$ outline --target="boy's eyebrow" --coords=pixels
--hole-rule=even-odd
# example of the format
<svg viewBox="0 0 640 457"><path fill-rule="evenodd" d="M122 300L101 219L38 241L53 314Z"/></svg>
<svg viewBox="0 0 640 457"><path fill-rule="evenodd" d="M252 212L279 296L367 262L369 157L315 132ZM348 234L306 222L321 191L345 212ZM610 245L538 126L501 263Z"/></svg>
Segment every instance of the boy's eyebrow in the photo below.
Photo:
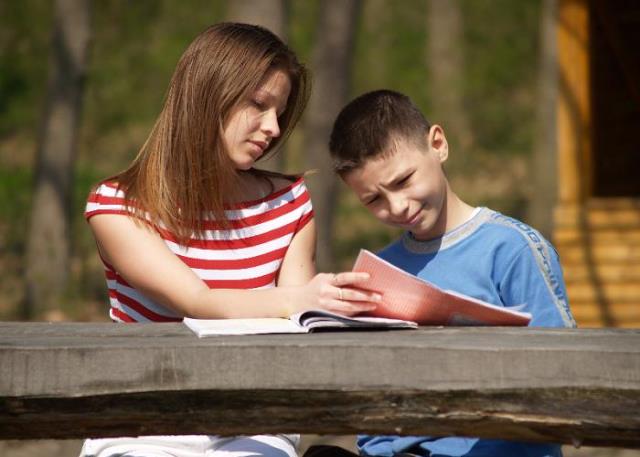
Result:
<svg viewBox="0 0 640 457"><path fill-rule="evenodd" d="M395 182L415 172L415 168L410 168L407 170L403 170L397 173L391 178L386 182L382 182L379 184L383 187L390 187ZM378 195L378 193L375 189L370 191L365 191L360 197L361 201L368 200Z"/></svg>
<svg viewBox="0 0 640 457"><path fill-rule="evenodd" d="M412 173L414 170L413 168L409 168L401 171L392 176L388 181L380 183L384 187L388 187L392 185L395 182L399 180Z"/></svg>

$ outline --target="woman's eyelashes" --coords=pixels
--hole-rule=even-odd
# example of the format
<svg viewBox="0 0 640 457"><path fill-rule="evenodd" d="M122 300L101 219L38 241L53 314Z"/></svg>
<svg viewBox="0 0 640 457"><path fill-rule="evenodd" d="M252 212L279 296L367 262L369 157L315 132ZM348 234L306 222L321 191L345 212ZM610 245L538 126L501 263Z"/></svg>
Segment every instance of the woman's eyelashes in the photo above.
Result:
<svg viewBox="0 0 640 457"><path fill-rule="evenodd" d="M257 99L255 98L251 100L252 105L256 108L262 111L266 110L267 109L266 102L260 99Z"/></svg>
<svg viewBox="0 0 640 457"><path fill-rule="evenodd" d="M272 107L268 102L263 100L257 99L252 99L251 102L251 106L257 110L258 111L262 113L269 111ZM284 113L284 109L280 109L276 110L276 116L279 120L280 119Z"/></svg>

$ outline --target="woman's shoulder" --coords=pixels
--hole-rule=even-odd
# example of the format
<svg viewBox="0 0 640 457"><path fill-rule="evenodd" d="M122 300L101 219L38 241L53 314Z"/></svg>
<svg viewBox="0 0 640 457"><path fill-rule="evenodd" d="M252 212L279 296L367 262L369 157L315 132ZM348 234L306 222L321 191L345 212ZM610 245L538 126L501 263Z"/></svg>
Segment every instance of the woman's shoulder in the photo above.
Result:
<svg viewBox="0 0 640 457"><path fill-rule="evenodd" d="M118 203L125 205L130 204L131 196L123 186L118 181L111 179L106 179L95 184L91 189L88 196L87 201L91 202L92 201L98 203L107 203L111 204Z"/></svg>
<svg viewBox="0 0 640 457"><path fill-rule="evenodd" d="M284 191L291 189L295 187L305 187L304 180L302 176L291 176L288 175L284 176L276 176L269 178L272 185L273 193Z"/></svg>
<svg viewBox="0 0 640 457"><path fill-rule="evenodd" d="M242 206L248 206L275 199L281 196L291 194L295 196L308 193L302 176L294 175L289 175L271 172L261 172L244 177L244 181L245 191L243 197L238 203Z"/></svg>
<svg viewBox="0 0 640 457"><path fill-rule="evenodd" d="M262 194L251 199L249 195L237 203L227 205L226 209L234 212L226 214L230 217L249 217L256 218L260 214L267 218L278 217L283 217L287 218L294 214L298 214L302 216L312 213L312 209L311 198L301 176L294 180L286 179L276 179L270 178L267 187L263 188Z"/></svg>
<svg viewBox="0 0 640 457"><path fill-rule="evenodd" d="M91 217L98 214L128 214L131 204L128 200L126 194L117 181L111 180L105 180L98 183L90 190L85 207L85 218L89 219Z"/></svg>
<svg viewBox="0 0 640 457"><path fill-rule="evenodd" d="M270 177L270 191L264 200L276 199L285 195L290 196L292 200L298 198L309 195L303 176L282 176L280 177Z"/></svg>
<svg viewBox="0 0 640 457"><path fill-rule="evenodd" d="M116 180L110 179L105 179L93 185L90 191L90 194L103 195L114 195L118 193L124 195L124 194L119 184Z"/></svg>

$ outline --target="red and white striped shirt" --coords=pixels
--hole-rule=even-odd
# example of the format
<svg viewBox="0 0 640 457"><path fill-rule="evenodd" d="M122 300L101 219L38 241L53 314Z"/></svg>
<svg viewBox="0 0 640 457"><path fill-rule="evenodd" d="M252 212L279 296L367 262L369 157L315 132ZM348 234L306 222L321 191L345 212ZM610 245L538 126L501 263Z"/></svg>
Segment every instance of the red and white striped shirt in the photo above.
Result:
<svg viewBox="0 0 640 457"><path fill-rule="evenodd" d="M229 229L221 229L212 218L205 225L206 230L202 238L191 238L186 245L180 245L175 235L161 226L155 228L171 251L187 265L211 288L254 289L274 287L276 278L285 254L295 234L313 218L313 212L309 194L301 177L296 182L261 199L230 205L225 212L230 224ZM148 298L128 284L115 268L103 260L110 302L110 316L114 321L127 322L161 322L182 321L182 316ZM128 214L124 192L117 190L116 183L104 183L89 195L85 212L86 220L97 214Z"/></svg>

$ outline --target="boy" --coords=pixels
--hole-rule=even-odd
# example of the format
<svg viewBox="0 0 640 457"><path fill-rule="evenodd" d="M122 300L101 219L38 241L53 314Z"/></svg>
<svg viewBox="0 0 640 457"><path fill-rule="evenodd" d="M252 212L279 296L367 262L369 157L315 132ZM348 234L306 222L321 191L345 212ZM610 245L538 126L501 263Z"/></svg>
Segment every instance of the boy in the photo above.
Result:
<svg viewBox="0 0 640 457"><path fill-rule="evenodd" d="M537 232L523 223L486 208L473 208L458 197L451 188L442 167L448 156L448 146L443 127L429 123L408 97L388 89L364 94L351 102L341 111L334 124L329 145L335 170L376 218L383 222L406 230L402 237L382 250L379 255L396 266L446 289L452 289L497 305L508 307L526 304L522 310L532 313L531 326L558 327L574 327L575 323L569 309L559 260L553 247ZM414 455L429 456L505 457L522 456L533 457L562 456L560 446L554 444L532 443L454 437L446 438L385 436L360 436L357 443L361 455L372 456Z"/></svg>

